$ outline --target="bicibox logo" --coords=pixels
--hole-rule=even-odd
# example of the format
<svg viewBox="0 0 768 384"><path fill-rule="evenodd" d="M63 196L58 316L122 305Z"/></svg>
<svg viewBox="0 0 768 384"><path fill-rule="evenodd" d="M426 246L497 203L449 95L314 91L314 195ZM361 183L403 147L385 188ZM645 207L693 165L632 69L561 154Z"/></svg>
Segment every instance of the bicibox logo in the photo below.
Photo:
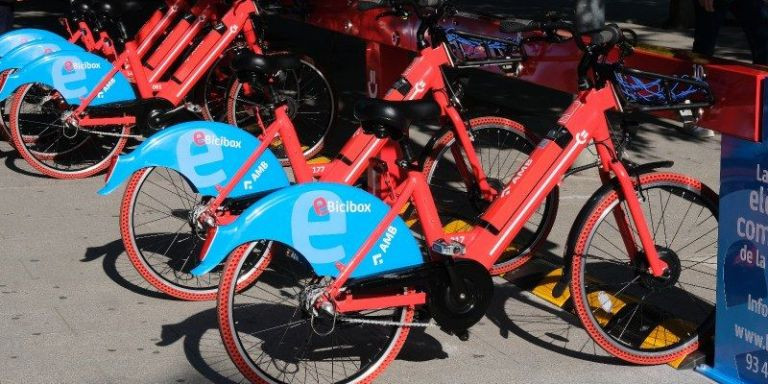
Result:
<svg viewBox="0 0 768 384"><path fill-rule="evenodd" d="M79 70L101 69L101 63L82 62L80 63L76 62L68 61L64 65L65 71L69 73Z"/></svg>
<svg viewBox="0 0 768 384"><path fill-rule="evenodd" d="M328 209L327 199L321 197L314 200L313 204L313 208L316 214L321 217L326 216L330 213Z"/></svg>
<svg viewBox="0 0 768 384"><path fill-rule="evenodd" d="M320 197L313 202L313 209L318 216L326 216L332 213L372 213L372 208L371 204L365 204L348 201L328 201L324 198Z"/></svg>
<svg viewBox="0 0 768 384"><path fill-rule="evenodd" d="M328 202L328 211L332 213L372 213L372 208L371 204L365 204L348 201L341 202L337 201Z"/></svg>
<svg viewBox="0 0 768 384"><path fill-rule="evenodd" d="M202 131L196 131L193 135L193 141L197 146L211 145L219 147L232 148L238 149L242 148L242 142L235 140L231 140L225 137L218 137L214 135L209 135Z"/></svg>

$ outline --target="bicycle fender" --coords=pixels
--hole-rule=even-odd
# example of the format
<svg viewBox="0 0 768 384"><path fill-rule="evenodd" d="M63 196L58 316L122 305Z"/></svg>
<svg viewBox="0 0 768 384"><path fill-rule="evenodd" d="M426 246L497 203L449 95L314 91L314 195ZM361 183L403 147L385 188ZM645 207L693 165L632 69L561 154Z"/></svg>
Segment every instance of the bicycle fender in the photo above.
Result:
<svg viewBox="0 0 768 384"><path fill-rule="evenodd" d="M215 196L219 194L217 187L225 185L239 170L248 157L259 147L260 141L246 131L227 124L201 121L182 123L165 129L147 139L132 152L118 157L107 180L106 184L98 193L104 196L114 191L137 171L150 167L161 167L173 169L183 175L203 196ZM274 154L267 149L229 196L234 198L286 187L290 184L284 169Z"/></svg>
<svg viewBox="0 0 768 384"><path fill-rule="evenodd" d="M20 45L9 51L0 58L0 72L12 69L17 69L22 68L31 62L46 55L61 51L65 51L84 52L85 50L81 47L65 40L59 41L44 41L35 41Z"/></svg>
<svg viewBox="0 0 768 384"><path fill-rule="evenodd" d="M270 240L284 244L292 248L311 265L318 276L337 277L342 269L351 262L357 252L390 210L390 207L372 195L358 188L341 184L321 183L308 183L293 186L276 191L253 204L231 224L217 227L210 237L202 255L202 263L192 270L193 275L203 275L217 267L237 247L248 242L258 240ZM420 249L404 221L398 216L392 223L352 273L351 278L362 278L420 265L424 262Z"/></svg>
<svg viewBox="0 0 768 384"><path fill-rule="evenodd" d="M21 69L8 76L7 80L0 91L0 100L5 100L22 85L30 83L41 83L56 89L70 105L79 105L82 99L86 98L109 73L113 69L113 65L105 59L90 52L59 51L42 57L31 62ZM90 105L94 106L135 100L136 96L132 86L124 75L118 72L103 88Z"/></svg>
<svg viewBox="0 0 768 384"><path fill-rule="evenodd" d="M57 34L41 29L26 28L12 31L0 35L0 57L4 57L11 50L23 44L35 41L44 41L51 42L68 41L67 39Z"/></svg>

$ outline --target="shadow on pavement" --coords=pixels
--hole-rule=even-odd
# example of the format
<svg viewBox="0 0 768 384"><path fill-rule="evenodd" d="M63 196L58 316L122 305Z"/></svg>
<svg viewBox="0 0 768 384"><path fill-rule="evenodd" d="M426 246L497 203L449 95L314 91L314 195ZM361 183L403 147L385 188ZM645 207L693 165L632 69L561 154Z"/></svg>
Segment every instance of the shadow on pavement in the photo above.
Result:
<svg viewBox="0 0 768 384"><path fill-rule="evenodd" d="M215 307L196 314L178 323L162 325L160 340L155 345L162 347L177 343L183 339L184 352L189 363L204 377L214 383L238 383L244 380L229 358L218 331L217 313ZM448 358L447 353L443 351L442 345L434 338L426 333L420 328L415 328L411 331L403 348L399 354L397 360L420 362Z"/></svg>
<svg viewBox="0 0 768 384"><path fill-rule="evenodd" d="M157 291L141 277L130 262L125 255L123 241L120 239L99 247L92 247L88 248L81 262L92 262L101 258L103 268L108 277L120 286L130 291L147 297L170 300L176 300L158 291Z"/></svg>
<svg viewBox="0 0 768 384"><path fill-rule="evenodd" d="M16 162L20 162L26 165L26 160L24 160L15 150L11 150L0 154L0 157L5 157L5 165L12 171L22 175L27 176L44 179L49 177L35 172L28 171L18 166Z"/></svg>
<svg viewBox="0 0 768 384"><path fill-rule="evenodd" d="M542 303L522 293L519 288L509 284L501 285L496 284L494 299L487 313L487 318L499 328L500 335L505 338L512 334L536 346L567 356L597 363L615 365L630 365L618 359L609 355L593 342L582 328L577 318L568 312ZM524 308L518 312L515 308L519 306Z"/></svg>

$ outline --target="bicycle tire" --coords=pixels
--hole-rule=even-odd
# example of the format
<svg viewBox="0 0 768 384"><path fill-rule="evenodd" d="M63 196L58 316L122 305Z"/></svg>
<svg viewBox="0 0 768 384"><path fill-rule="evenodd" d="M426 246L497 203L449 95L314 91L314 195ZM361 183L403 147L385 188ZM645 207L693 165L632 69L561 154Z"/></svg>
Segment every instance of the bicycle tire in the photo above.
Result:
<svg viewBox="0 0 768 384"><path fill-rule="evenodd" d="M300 289L294 292L290 284L298 284L311 279L308 264L287 256L273 259L263 277L254 283L254 288L243 295L235 295L235 278L247 259L247 255L236 250L228 257L217 302L217 313L222 340L231 359L245 378L254 383L271 383L294 382L294 378L309 377L316 382L370 383L383 372L399 353L410 331L408 326L345 325L333 327L330 334L312 337L318 333L313 322L311 326L306 318L283 324L281 314L289 315L293 319L301 310ZM394 310L393 314L378 316L394 319L404 324L413 321L415 310L413 306ZM330 377L320 378L323 373L328 374L328 360L322 357L334 353L348 354L347 360L340 360L343 369L336 368L336 361L331 357ZM387 328L393 328L389 337L381 342L381 348L376 349L377 338L372 328L385 328L383 333L388 334ZM250 354L257 346L262 351L257 362ZM262 322L277 321L279 326L264 325L264 329L257 329ZM235 304L236 296L250 299L247 304ZM306 344L301 348L281 345L293 342ZM335 345L328 346L335 341L348 344L341 348ZM337 336L335 332L353 332L345 337ZM266 316L253 315L252 311L267 312ZM260 293L268 297L260 301L255 296ZM360 368L353 367L358 356L360 360ZM285 371L290 370L292 375L289 381ZM291 351L302 352L301 356L292 355ZM347 377L334 377L335 371ZM272 291L279 292L279 296L274 297ZM314 367L314 374L308 373ZM292 310L294 304L299 304Z"/></svg>
<svg viewBox="0 0 768 384"><path fill-rule="evenodd" d="M616 210L625 200L615 183L607 185L597 191L581 211L569 237L567 253L570 257L570 292L577 315L590 337L607 352L621 359L635 364L652 365L667 363L685 356L698 348L700 334L711 326L714 310L716 276L718 197L713 191L696 179L673 173L650 173L642 175L634 181L659 254L669 266L669 275L657 278L651 275L641 256L632 261L626 254L628 246L622 248L621 221L620 210ZM651 206L658 200L663 209L676 211L659 215ZM629 227L639 255L642 255L636 229ZM622 257L612 257L609 252L612 248L621 252ZM685 218L692 218L695 226L684 227ZM676 245L677 239L692 240L683 246ZM692 259L683 259L683 251L694 254ZM620 283L608 283L615 278ZM666 198L662 196L663 191L670 195ZM687 291L686 286L693 289L693 293ZM689 278L684 284L682 277ZM713 263L703 264L713 259Z"/></svg>
<svg viewBox="0 0 768 384"><path fill-rule="evenodd" d="M34 169L47 176L60 179L76 179L90 177L103 171L108 167L112 158L121 152L127 142L127 137L114 137L130 133L130 127L125 125L106 126L103 131L109 135L101 135L95 130L90 131L76 130L71 136L65 132L66 126L63 120L64 112L72 108L68 106L49 106L44 103L40 103L40 112L52 111L49 117L59 116L49 123L27 119L27 109L32 107L26 101L32 90L46 91L55 98L58 91L38 84L30 83L22 86L14 92L10 114L10 128L13 144L19 153ZM47 127L41 131L41 124Z"/></svg>
<svg viewBox="0 0 768 384"><path fill-rule="evenodd" d="M182 176L167 168L145 168L135 173L129 181L121 202L120 217L120 232L125 249L131 263L144 280L160 292L177 299L188 301L215 301L220 281L219 272L215 271L204 277L193 277L188 270L196 264L204 239L199 237L189 225L169 224L189 216L192 200L185 201L181 199L201 199L199 195L188 196L193 190L190 185L180 185L189 182ZM238 287L245 288L259 277L260 271L257 264L250 274L243 275ZM268 263L271 256L271 247L267 247L266 254L262 261ZM137 232L137 228L144 226L150 228L146 234ZM155 188L160 195L147 191L144 187ZM175 232L163 232L168 228L180 228ZM163 180L169 181L168 185L159 185ZM150 180L153 172L158 176ZM140 200L142 195L149 199ZM257 245L249 244L251 249ZM167 174L161 175L164 170ZM177 201L182 203L175 205Z"/></svg>
<svg viewBox="0 0 768 384"><path fill-rule="evenodd" d="M327 110L323 111L325 107L321 106L320 111L310 111L306 110L308 103L302 104L289 97L289 114L294 125L301 144L305 158L310 158L318 154L324 147L326 139L336 119L336 100L332 86L323 73L305 57L302 61L302 67L299 74L289 75L295 77L297 86L295 91L286 86L285 92L293 92L301 96L302 88L315 82L319 83L319 89L313 93L320 102L317 104L327 103ZM250 111L241 109L246 97L242 95L242 84L239 80L235 79L230 87L227 100L227 123L257 133L261 133L254 120ZM280 146L279 139L276 139L271 148L280 161L285 166L290 165L287 156ZM308 119L305 114L318 114L319 120ZM302 85L306 76L311 76L309 81ZM252 101L251 105L259 105L258 101Z"/></svg>

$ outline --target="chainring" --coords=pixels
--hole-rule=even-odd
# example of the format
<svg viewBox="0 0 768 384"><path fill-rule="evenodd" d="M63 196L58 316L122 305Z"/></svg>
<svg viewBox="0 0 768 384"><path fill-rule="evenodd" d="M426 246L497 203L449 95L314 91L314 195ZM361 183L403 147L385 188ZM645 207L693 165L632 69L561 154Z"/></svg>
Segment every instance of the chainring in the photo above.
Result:
<svg viewBox="0 0 768 384"><path fill-rule="evenodd" d="M481 264L471 260L464 259L455 261L452 266L456 275L463 280L465 287L465 296L461 297L454 293L455 289L448 277L432 284L428 302L428 308L435 322L445 331L451 333L463 333L482 319L491 303L494 287L491 275Z"/></svg>

